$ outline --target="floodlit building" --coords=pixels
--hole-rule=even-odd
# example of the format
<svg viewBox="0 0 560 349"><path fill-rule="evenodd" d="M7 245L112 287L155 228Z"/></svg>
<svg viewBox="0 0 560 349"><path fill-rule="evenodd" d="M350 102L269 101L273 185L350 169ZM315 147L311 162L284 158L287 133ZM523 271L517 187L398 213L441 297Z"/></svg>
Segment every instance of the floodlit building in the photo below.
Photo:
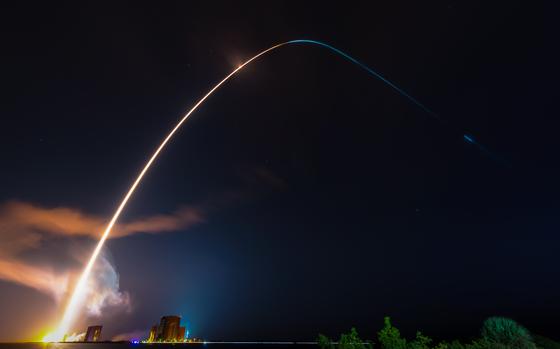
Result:
<svg viewBox="0 0 560 349"><path fill-rule="evenodd" d="M89 326L87 329L86 334L84 338L84 342L96 342L101 340L101 335L102 327L101 325L97 325L95 326Z"/></svg>
<svg viewBox="0 0 560 349"><path fill-rule="evenodd" d="M157 337L158 326L157 325L153 325L150 330L150 334L148 340L148 342L155 342Z"/></svg>
<svg viewBox="0 0 560 349"><path fill-rule="evenodd" d="M177 336L177 341L183 341L185 338L185 332L186 328L183 326L179 326L179 330Z"/></svg>
<svg viewBox="0 0 560 349"><path fill-rule="evenodd" d="M149 337L148 342L180 342L184 341L185 333L185 327L180 326L181 318L178 316L165 316L161 318L159 325L152 326Z"/></svg>
<svg viewBox="0 0 560 349"><path fill-rule="evenodd" d="M160 322L160 327L162 328L161 335L161 340L165 342L176 341L178 336L181 318L177 316L163 316Z"/></svg>

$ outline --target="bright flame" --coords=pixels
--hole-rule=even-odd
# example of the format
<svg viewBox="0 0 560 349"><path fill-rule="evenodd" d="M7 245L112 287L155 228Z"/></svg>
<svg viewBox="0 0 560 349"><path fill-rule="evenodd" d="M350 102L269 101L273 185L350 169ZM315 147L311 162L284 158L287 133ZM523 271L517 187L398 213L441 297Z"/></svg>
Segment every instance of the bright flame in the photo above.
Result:
<svg viewBox="0 0 560 349"><path fill-rule="evenodd" d="M211 95L223 84L244 67L261 56L271 51L288 44L309 44L321 46L330 50L359 66L394 89L399 93L424 110L432 116L439 119L437 115L416 100L394 84L367 66L345 53L327 44L318 41L302 39L304 40L292 40L275 45L259 53L240 65L216 85L193 106L183 117L164 139L143 168L118 207L112 218L108 224L82 273L80 278L66 307L63 317L55 331L45 336L44 341L61 341L69 330L72 322L77 315L86 293L87 280L98 256L113 227L130 198L146 173L159 154L176 132L194 111Z"/></svg>
<svg viewBox="0 0 560 349"><path fill-rule="evenodd" d="M46 335L42 338L42 342L54 342L56 341L54 337L52 332Z"/></svg>

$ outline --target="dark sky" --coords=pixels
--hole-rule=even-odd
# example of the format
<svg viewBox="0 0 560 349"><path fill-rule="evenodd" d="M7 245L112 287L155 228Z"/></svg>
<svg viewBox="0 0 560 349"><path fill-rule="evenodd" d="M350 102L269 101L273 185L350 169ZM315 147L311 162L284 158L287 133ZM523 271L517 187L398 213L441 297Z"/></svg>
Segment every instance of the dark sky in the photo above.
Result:
<svg viewBox="0 0 560 349"><path fill-rule="evenodd" d="M196 207L205 216L202 222L166 234L137 234L108 241L106 250L120 276L120 289L130 295L131 308L91 320L105 325L105 337L147 329L164 314L181 314L194 336L210 339L313 339L320 332L333 336L354 326L366 338L372 338L388 314L407 336L419 329L435 338L475 337L484 318L494 315L510 316L534 332L555 337L560 309L560 279L558 271L560 187L557 51L556 12L535 2L445 1L372 1L361 3L294 2L222 3L182 1L157 4L77 2L65 5L20 3L17 7L1 5L0 110L1 202L24 202L44 208L67 207L106 219L111 215L139 169L166 133L196 101L243 60L276 43L301 37L326 41L368 64L440 115L445 122L435 120L388 87L332 53L314 46L287 46L250 65L213 95L192 117L161 156L121 217L124 222L172 212L182 206ZM25 339L54 321L61 310L48 295L8 280L0 281L0 340ZM83 257L91 253L92 238L45 238L28 259L81 244ZM491 152L491 156L462 140L462 133L472 134ZM49 261L59 268L65 263L51 254ZM23 330L14 321L30 321Z"/></svg>

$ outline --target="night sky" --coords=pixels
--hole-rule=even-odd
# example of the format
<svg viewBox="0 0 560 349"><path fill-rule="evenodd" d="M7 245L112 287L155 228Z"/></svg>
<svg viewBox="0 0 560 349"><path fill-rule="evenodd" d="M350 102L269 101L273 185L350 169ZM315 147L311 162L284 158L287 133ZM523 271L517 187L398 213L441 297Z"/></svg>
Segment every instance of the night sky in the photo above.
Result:
<svg viewBox="0 0 560 349"><path fill-rule="evenodd" d="M386 85L324 48L297 45L284 47L251 64L214 94L187 122L159 158L120 219L131 227L128 233L108 241L104 254L106 262L120 278L116 296L104 302L99 314L83 313L74 330L82 331L87 324L103 323L105 339L145 334L161 315L180 314L193 336L216 340L309 340L321 332L334 337L354 325L363 337L373 338L388 314L407 336L418 330L439 339L476 337L484 318L495 315L511 317L536 333L556 337L560 310L559 235L560 186L557 51L556 11L531 2L435 1L344 3L209 3L185 1L146 4L88 2L3 5L0 11L0 159L0 341L33 339L60 319L65 297L48 290L61 284L40 286L34 274L76 275L91 252L104 222L110 217L139 170L166 133L201 96L245 59L278 42L301 38L321 40L344 50L384 75L442 117L443 122L434 119ZM463 141L463 133L472 134L489 152ZM157 225L167 218L173 221L167 230Z"/></svg>

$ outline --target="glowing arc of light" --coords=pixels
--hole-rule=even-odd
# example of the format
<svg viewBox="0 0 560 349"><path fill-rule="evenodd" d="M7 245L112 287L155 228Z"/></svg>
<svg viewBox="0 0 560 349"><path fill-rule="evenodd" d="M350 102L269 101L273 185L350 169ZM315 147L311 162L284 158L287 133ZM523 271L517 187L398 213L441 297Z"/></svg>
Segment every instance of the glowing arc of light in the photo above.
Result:
<svg viewBox="0 0 560 349"><path fill-rule="evenodd" d="M63 316L56 330L45 337L43 341L61 341L70 328L71 323L77 315L80 303L84 299L88 279L98 256L118 218L136 189L149 169L160 153L176 132L196 109L221 86L239 71L250 63L269 52L286 45L293 44L309 44L321 46L331 50L364 69L387 84L433 117L441 121L439 117L433 112L390 81L364 64L334 47L319 41L302 39L280 43L260 52L240 65L223 79L219 82L194 105L182 118L164 139L145 165L128 191L109 222L82 273L76 285L72 295L67 305Z"/></svg>
<svg viewBox="0 0 560 349"><path fill-rule="evenodd" d="M170 132L156 150L144 167L121 202L107 226L92 254L77 283L71 298L66 307L64 315L56 331L50 335L46 335L46 340L58 341L63 339L70 326L71 321L73 320L78 310L78 306L84 295L86 284L94 264L113 227L127 203L144 176L165 146L176 132L194 111L216 90L240 70L249 63L270 51L288 43L281 43L265 50L250 59L239 66L216 85L193 106Z"/></svg>

